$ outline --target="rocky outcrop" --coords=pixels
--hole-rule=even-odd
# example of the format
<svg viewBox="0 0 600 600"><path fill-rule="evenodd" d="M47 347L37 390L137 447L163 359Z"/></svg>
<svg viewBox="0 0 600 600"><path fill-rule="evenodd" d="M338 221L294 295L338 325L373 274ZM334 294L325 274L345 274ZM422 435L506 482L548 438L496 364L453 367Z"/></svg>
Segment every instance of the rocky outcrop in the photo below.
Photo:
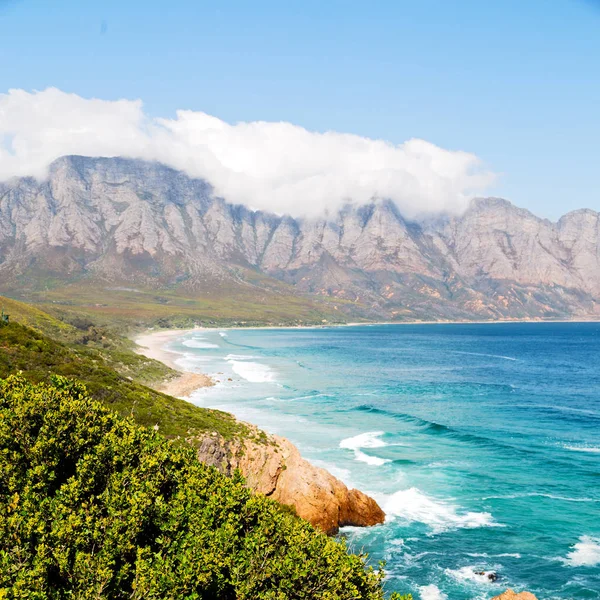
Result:
<svg viewBox="0 0 600 600"><path fill-rule="evenodd" d="M0 184L0 292L45 286L48 280L69 282L84 279L107 286L124 285L155 289L180 289L191 295L211 294L219 285L228 293L278 289L303 295L339 299L335 309L347 315L391 319L487 319L596 317L600 315L600 214L590 210L572 211L554 224L499 198L475 199L465 214L408 221L390 201L379 201L363 206L350 206L321 219L297 219L251 210L214 196L208 184L156 163L118 158L68 157L60 158L51 165L46 182L23 177Z"/></svg>
<svg viewBox="0 0 600 600"><path fill-rule="evenodd" d="M230 475L238 468L243 474L250 488L286 505L293 507L298 515L329 534L335 534L343 525L370 526L384 522L385 514L373 499L358 490L351 489L324 469L314 466L302 458L296 447L283 437L268 435L249 425L249 434L242 439L226 440L214 432L194 440L201 461L216 467L223 473Z"/></svg>
<svg viewBox="0 0 600 600"><path fill-rule="evenodd" d="M528 592L515 593L512 589L509 589L500 595L491 599L494 600L537 600L536 596Z"/></svg>

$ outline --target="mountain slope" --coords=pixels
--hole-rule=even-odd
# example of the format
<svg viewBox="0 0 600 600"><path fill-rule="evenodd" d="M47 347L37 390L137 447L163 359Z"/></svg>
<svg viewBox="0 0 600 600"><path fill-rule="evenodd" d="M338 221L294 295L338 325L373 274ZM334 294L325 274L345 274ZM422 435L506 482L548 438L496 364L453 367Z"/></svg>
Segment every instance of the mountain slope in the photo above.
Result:
<svg viewBox="0 0 600 600"><path fill-rule="evenodd" d="M65 285L90 288L108 295L115 290L164 291L193 300L214 298L228 311L227 301L236 297L233 313L244 313L247 303L264 307L258 320L273 322L293 318L294 313L305 322L349 318L436 319L503 318L554 318L589 317L600 314L600 216L591 210L574 211L553 224L500 199L477 199L463 215L409 223L391 202L381 201L360 207L347 206L337 214L318 220L305 220L253 211L213 196L210 185L159 164L119 158L64 157L52 163L47 181L39 182L27 177L0 184L0 291L16 294L36 291L36 299L66 300ZM292 312L284 309L294 296L299 304Z"/></svg>
<svg viewBox="0 0 600 600"><path fill-rule="evenodd" d="M235 600L270 598L384 600L384 572L368 566L366 555L349 554L345 545L325 536L266 496L252 493L239 477L228 478L198 461L191 446L167 441L163 436L117 415L89 397L83 385L56 375L50 384L32 384L19 376L0 381L0 455L6 458L0 463L0 598L185 598ZM400 596L392 592L390 599L401 600Z"/></svg>
<svg viewBox="0 0 600 600"><path fill-rule="evenodd" d="M128 341L111 332L97 340L90 332L82 339L81 330L25 304L0 297L0 304L9 305L11 311L9 324L0 323L0 380L16 373L32 382L52 382L58 376L74 378L85 384L89 395L123 417L131 416L138 423L158 430L166 437L184 439L196 449L199 459L232 477L238 468L251 489L294 508L296 514L327 533L336 533L342 525L367 526L381 523L386 516L375 501L358 490L351 489L326 471L307 462L288 440L264 432L251 425L238 421L229 413L200 407L179 398L172 397L145 385L150 379L159 380L181 374L150 358L139 355L127 347ZM72 320L81 327L90 321L79 316Z"/></svg>

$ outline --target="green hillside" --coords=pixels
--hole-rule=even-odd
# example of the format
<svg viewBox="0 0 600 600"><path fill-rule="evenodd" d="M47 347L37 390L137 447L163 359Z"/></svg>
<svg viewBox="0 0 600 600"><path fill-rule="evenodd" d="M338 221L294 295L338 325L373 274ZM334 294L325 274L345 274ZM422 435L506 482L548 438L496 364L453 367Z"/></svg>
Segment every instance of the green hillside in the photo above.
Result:
<svg viewBox="0 0 600 600"><path fill-rule="evenodd" d="M343 546L265 497L252 494L238 478L230 479L197 461L192 447L167 441L163 436L116 415L88 397L85 389L71 380L54 375L50 384L33 385L20 376L0 382L0 598L99 598L122 599L175 598L237 600L264 599L383 600L383 573L366 566L365 557L349 554Z"/></svg>
<svg viewBox="0 0 600 600"><path fill-rule="evenodd" d="M4 296L0 296L0 309L9 315L11 321L20 323L27 326L35 329L49 336L66 341L74 341L82 335L75 326L60 320L33 306Z"/></svg>
<svg viewBox="0 0 600 600"><path fill-rule="evenodd" d="M72 320L78 327L59 320L34 307L1 297L0 303L10 315L10 323L0 327L0 378L19 372L31 382L48 382L52 375L61 375L78 379L85 384L91 396L122 416L132 416L139 424L156 427L167 436L183 438L206 431L216 431L227 437L246 433L246 429L227 413L203 408L156 391L142 384L171 377L176 373L160 362L138 355L129 348L129 341L93 325L84 317L72 316Z"/></svg>
<svg viewBox="0 0 600 600"><path fill-rule="evenodd" d="M193 447L180 441L205 431L216 431L227 438L251 434L229 414L199 407L153 390L142 383L174 374L166 366L133 353L130 342L108 327L97 327L88 316L72 313L59 319L24 303L0 298L0 305L11 315L9 324L0 324L0 598L170 598L269 599L356 599L383 600L383 573L366 566L365 557L348 554L343 545L318 532L281 505L250 492L239 478L230 479L197 461Z"/></svg>
<svg viewBox="0 0 600 600"><path fill-rule="evenodd" d="M266 289L260 275L253 273L247 284L234 285L223 282L213 282L205 289L194 291L176 288L147 289L142 286L131 287L102 285L93 280L81 280L48 286L28 292L24 299L28 302L34 302L45 311L68 318L68 314L85 315L97 324L130 328L165 327L191 327L195 324L201 323L208 326L321 324L325 319L329 322L347 322L352 314L351 320L359 320L364 308L346 300L323 297L307 297L296 294L291 287L282 284ZM11 295L22 298L20 288L10 288ZM9 289L0 284L0 289L7 293Z"/></svg>
<svg viewBox="0 0 600 600"><path fill-rule="evenodd" d="M158 427L165 435L186 437L206 430L217 431L227 437L241 432L242 427L230 414L197 407L188 402L159 393L118 372L103 358L106 353L85 346L69 345L57 341L35 330L12 321L8 325L0 327L0 378L19 372L31 382L48 382L53 375L61 375L78 379L86 385L92 398L98 400L122 416L132 415L139 424Z"/></svg>
<svg viewBox="0 0 600 600"><path fill-rule="evenodd" d="M11 323L19 323L78 352L86 348L88 356L95 356L96 360L114 369L122 375L144 383L152 383L175 375L174 371L160 362L141 356L134 351L135 345L131 340L120 334L123 330L106 324L100 325L86 314L75 311L54 310L53 316L37 307L5 297L0 296L0 308L9 314Z"/></svg>

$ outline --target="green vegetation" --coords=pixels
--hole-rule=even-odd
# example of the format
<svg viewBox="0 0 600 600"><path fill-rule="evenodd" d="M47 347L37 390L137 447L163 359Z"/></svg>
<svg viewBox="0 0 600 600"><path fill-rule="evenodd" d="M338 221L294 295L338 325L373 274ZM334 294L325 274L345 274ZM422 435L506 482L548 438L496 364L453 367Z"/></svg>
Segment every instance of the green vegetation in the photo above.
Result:
<svg viewBox="0 0 600 600"><path fill-rule="evenodd" d="M238 326L320 324L325 320L331 323L347 321L352 314L352 320L360 319L356 305L346 300L326 297L300 297L293 288L279 283L270 290L262 287L273 281L264 281L264 276L254 273L250 277L246 271L243 275L251 284L237 285L215 282L201 290L193 291L176 288L147 289L142 286L128 287L99 287L99 283L83 280L33 292L27 295L27 302L33 301L45 311L60 317L66 316L72 311L79 315L85 315L96 324L110 327L141 328L153 327L174 328L192 327L196 324L219 327Z"/></svg>
<svg viewBox="0 0 600 600"><path fill-rule="evenodd" d="M10 321L16 321L28 326L35 328L48 335L62 339L70 339L74 341L77 335L77 331L74 327L62 322L39 309L22 302L19 302L9 298L0 296L0 306L3 312L9 313L10 317Z"/></svg>
<svg viewBox="0 0 600 600"><path fill-rule="evenodd" d="M32 384L21 377L12 377L0 382L0 598L62 599L67 598L173 598L234 600L353 599L383 600L382 573L366 566L365 557L348 554L343 545L329 538L264 496L253 495L238 477L230 479L197 461L191 447L173 442L106 409L87 395L85 388L63 377L53 376L50 384Z"/></svg>
<svg viewBox="0 0 600 600"><path fill-rule="evenodd" d="M33 306L4 297L0 297L0 305L10 312L12 322L17 322L69 347L76 351L86 348L90 356L94 355L97 360L114 369L123 375L144 383L152 383L175 375L174 371L157 361L143 357L134 351L135 345L132 341L122 336L116 328L105 325L100 326L86 315L72 311L54 311L58 314L53 316Z"/></svg>
<svg viewBox="0 0 600 600"><path fill-rule="evenodd" d="M168 436L185 438L206 431L216 431L228 438L244 432L245 428L227 413L197 407L188 402L159 393L118 372L110 366L121 353L110 353L80 345L68 345L52 339L35 330L14 322L0 328L0 378L18 372L33 382L49 381L53 374L76 378L84 382L93 398L101 402L122 416L133 416L141 425L152 426L158 425L160 431ZM133 353L123 352L125 359L130 359ZM126 363L121 363L121 371L125 370ZM132 373L139 371L138 364ZM160 363L150 361L151 365Z"/></svg>
<svg viewBox="0 0 600 600"><path fill-rule="evenodd" d="M383 573L366 566L365 557L348 554L345 546L325 536L297 517L294 511L248 491L240 477L230 479L197 461L193 447L182 442L206 431L217 431L226 438L252 434L227 413L204 409L153 390L144 385L176 374L167 366L134 353L132 342L119 334L120 318L97 324L96 315L62 307L53 309L53 315L23 303L0 297L11 319L0 327L0 598L171 598L268 599L303 598L383 600Z"/></svg>

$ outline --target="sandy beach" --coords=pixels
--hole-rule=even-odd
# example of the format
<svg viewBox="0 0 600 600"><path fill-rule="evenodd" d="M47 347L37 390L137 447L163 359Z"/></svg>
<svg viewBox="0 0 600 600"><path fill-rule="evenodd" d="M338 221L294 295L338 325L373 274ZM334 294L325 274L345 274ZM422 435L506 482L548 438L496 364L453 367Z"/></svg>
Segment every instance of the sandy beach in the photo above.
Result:
<svg viewBox="0 0 600 600"><path fill-rule="evenodd" d="M171 341L194 331L213 331L218 328L197 327L188 329L177 329L153 331L149 330L132 338L138 346L137 353L159 361L182 374L178 377L166 380L155 386L156 390L181 398L188 397L194 390L215 385L215 381L207 375L183 370L175 361L179 353L167 351L164 347ZM229 330L258 329L317 329L333 327L370 326L379 325L437 325L468 324L493 324L522 323L570 323L598 322L596 321L579 319L569 320L556 320L516 319L514 320L480 321L415 321L393 322L357 322L315 325L261 326L248 327L236 326L224 328Z"/></svg>
<svg viewBox="0 0 600 600"><path fill-rule="evenodd" d="M167 343L193 330L164 330L153 332L149 331L134 338L135 343L139 346L136 350L141 355L160 361L181 374L180 376L166 380L153 387L157 390L176 397L185 398L199 388L213 386L215 383L212 378L204 374L186 371L176 364L177 353L168 351L164 348Z"/></svg>

